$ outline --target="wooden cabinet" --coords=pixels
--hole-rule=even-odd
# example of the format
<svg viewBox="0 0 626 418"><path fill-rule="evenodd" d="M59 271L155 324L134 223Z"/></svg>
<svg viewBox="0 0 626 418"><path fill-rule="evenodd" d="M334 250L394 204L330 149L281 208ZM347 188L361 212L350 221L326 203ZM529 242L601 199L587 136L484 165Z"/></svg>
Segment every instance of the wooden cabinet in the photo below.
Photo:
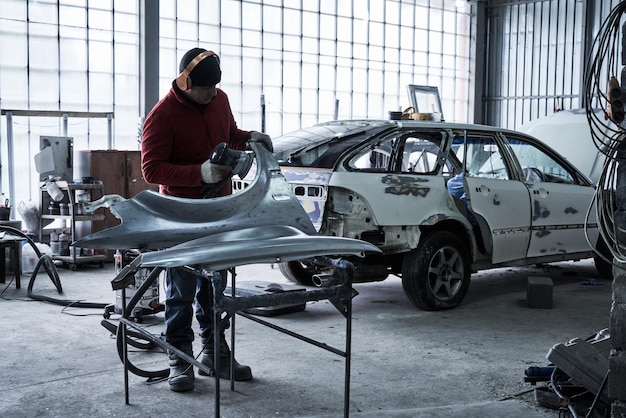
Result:
<svg viewBox="0 0 626 418"><path fill-rule="evenodd" d="M141 171L141 155L140 151L95 150L89 152L90 176L103 182L107 194L118 194L126 198L130 198L144 190L150 189L158 191L158 185L149 185L143 178Z"/></svg>
<svg viewBox="0 0 626 418"><path fill-rule="evenodd" d="M137 150L93 150L91 151L83 151L77 166L78 171L83 176L89 176L103 183L106 195L117 194L125 198L130 198L144 190L151 190L158 191L158 185L146 184L141 172L141 152ZM120 224L120 221L107 211L106 226L112 227ZM104 222L94 222L92 226L94 232L104 229ZM113 251L107 251L107 261L113 261Z"/></svg>

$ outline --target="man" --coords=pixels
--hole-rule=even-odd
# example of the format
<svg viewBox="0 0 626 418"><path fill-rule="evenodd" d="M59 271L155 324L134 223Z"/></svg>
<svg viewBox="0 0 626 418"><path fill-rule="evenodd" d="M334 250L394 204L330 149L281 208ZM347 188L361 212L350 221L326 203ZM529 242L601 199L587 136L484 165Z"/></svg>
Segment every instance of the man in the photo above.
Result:
<svg viewBox="0 0 626 418"><path fill-rule="evenodd" d="M243 150L248 141L260 141L271 150L271 140L266 134L238 129L231 110L227 95L216 86L221 80L220 58L212 52L199 48L193 48L184 54L180 62L180 75L172 82L172 87L166 96L161 99L146 118L142 136L142 172L147 183L160 184L160 193L185 198L202 198L205 187L217 184L229 172L229 167L213 164L209 159L212 152L219 143L226 142L229 148ZM164 340L192 356L192 343L194 336L191 325L193 317L192 303L196 300L196 317L199 324L203 351L201 362L210 367L215 374L213 365L212 290L209 282L181 268L167 270L166 283L166 299ZM173 352L169 352L170 373L168 380L171 390L183 392L194 388L194 373L192 367ZM217 373L223 378L230 378L230 351L224 335L224 330L220 329L220 369ZM234 380L249 380L253 377L250 368L234 361ZM215 195L222 196L231 193L231 184L227 181Z"/></svg>

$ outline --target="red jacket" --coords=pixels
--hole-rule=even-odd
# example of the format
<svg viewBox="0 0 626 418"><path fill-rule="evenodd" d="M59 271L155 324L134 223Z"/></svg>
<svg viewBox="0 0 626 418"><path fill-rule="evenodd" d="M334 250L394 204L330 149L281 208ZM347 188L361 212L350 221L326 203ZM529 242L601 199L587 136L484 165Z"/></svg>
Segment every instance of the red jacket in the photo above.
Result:
<svg viewBox="0 0 626 418"><path fill-rule="evenodd" d="M201 164L208 160L213 149L221 142L226 142L230 148L243 150L251 132L238 129L231 110L227 95L222 90L217 89L218 93L207 106L195 105L184 97L176 88L172 87L166 96L157 103L144 122L141 146L142 152L142 173L148 183L159 184L161 193L180 197L193 198L202 198ZM224 195L231 192L230 181L217 195Z"/></svg>

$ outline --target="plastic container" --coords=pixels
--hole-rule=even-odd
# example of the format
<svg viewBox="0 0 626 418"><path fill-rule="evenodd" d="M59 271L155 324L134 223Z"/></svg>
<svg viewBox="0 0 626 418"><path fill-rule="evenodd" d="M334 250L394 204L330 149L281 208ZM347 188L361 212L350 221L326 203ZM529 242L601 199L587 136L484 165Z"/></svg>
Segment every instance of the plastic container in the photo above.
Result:
<svg viewBox="0 0 626 418"><path fill-rule="evenodd" d="M54 255L60 255L60 242L58 241L51 242L53 241L50 242L51 254Z"/></svg>
<svg viewBox="0 0 626 418"><path fill-rule="evenodd" d="M48 211L50 215L59 215L60 213L60 211L58 203L54 202L50 202L49 206L48 207Z"/></svg>
<svg viewBox="0 0 626 418"><path fill-rule="evenodd" d="M39 258L33 248L29 243L25 243L22 247L22 272L25 274L29 274L33 273L39 260ZM36 246L42 254L51 254L51 249L48 245L40 243L36 243Z"/></svg>
<svg viewBox="0 0 626 418"><path fill-rule="evenodd" d="M402 118L402 112L400 111L390 111L388 112L389 116L389 119L392 120L401 120Z"/></svg>
<svg viewBox="0 0 626 418"><path fill-rule="evenodd" d="M51 249L50 253L54 255L60 255L60 247L59 236L57 232L53 230L50 234L50 249Z"/></svg>
<svg viewBox="0 0 626 418"><path fill-rule="evenodd" d="M69 245L70 247L70 237L63 231L59 236L59 255L64 256L69 256L70 254Z"/></svg>
<svg viewBox="0 0 626 418"><path fill-rule="evenodd" d="M63 200L63 193L54 181L50 181L46 182L46 190L50 197L56 202Z"/></svg>

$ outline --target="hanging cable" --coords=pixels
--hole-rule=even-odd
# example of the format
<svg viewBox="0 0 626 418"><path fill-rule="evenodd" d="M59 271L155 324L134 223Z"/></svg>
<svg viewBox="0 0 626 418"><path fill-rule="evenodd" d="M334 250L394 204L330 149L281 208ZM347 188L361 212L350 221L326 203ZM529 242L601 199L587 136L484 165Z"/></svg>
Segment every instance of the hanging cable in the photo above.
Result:
<svg viewBox="0 0 626 418"><path fill-rule="evenodd" d="M596 248L599 257L611 264L626 262L626 253L617 243L615 216L617 208L616 200L618 159L618 153L623 152L626 136L626 122L624 122L624 104L626 97L625 85L619 86L620 77L623 85L626 80L626 51L621 51L622 59L618 59L622 43L622 37L626 36L622 21L626 12L626 2L620 2L610 13L602 25L594 41L585 71L585 84L584 105L594 146L606 157L591 206L586 218L586 225L591 215L591 207L595 202L595 211L601 240L599 244L605 246L604 253L601 248ZM596 247L596 243L591 243L586 229L587 240L592 247ZM608 259L609 252L613 259Z"/></svg>

